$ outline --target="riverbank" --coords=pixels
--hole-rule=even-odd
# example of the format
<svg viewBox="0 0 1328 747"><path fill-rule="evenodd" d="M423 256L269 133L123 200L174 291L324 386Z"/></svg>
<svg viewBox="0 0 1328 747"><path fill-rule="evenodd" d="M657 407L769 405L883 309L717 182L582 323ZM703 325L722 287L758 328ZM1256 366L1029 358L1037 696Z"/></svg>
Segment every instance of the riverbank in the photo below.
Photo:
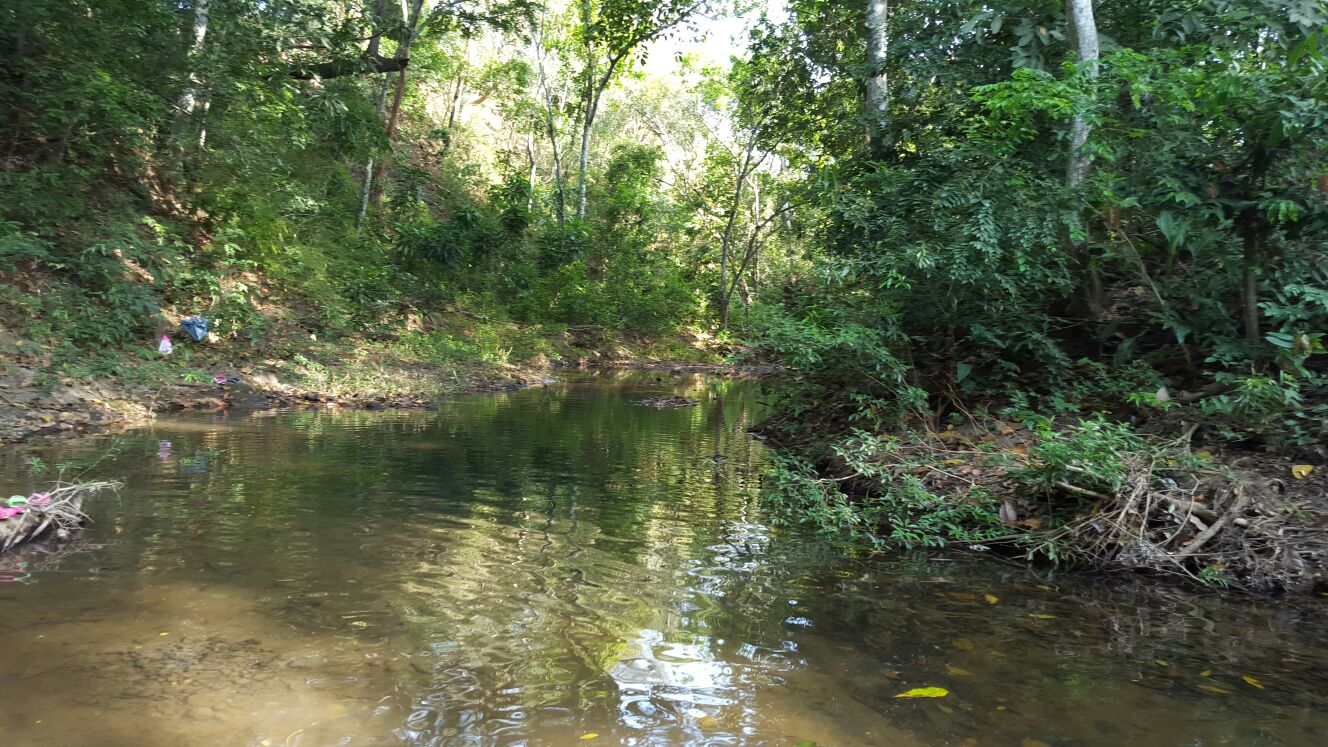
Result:
<svg viewBox="0 0 1328 747"><path fill-rule="evenodd" d="M939 430L920 428L873 434L862 430L836 441L804 432L784 442L768 500L787 518L849 535L877 547L962 547L979 552L1105 571L1125 571L1178 579L1195 585L1260 592L1328 590L1328 471L1314 454L1259 451L1218 438L1199 439L1192 427L1182 437L1163 438L1131 425L1096 416L1058 419L972 418ZM765 429L778 443L781 429L774 423Z"/></svg>
<svg viewBox="0 0 1328 747"><path fill-rule="evenodd" d="M427 408L442 398L469 393L509 391L550 382L557 371L589 367L716 372L730 370L706 336L683 333L666 339L632 338L597 328L515 324L478 319L465 313L439 314L401 333L352 336L320 341L316 334L271 335L259 342L204 341L197 344L173 335L174 351L164 357L148 346L91 353L80 365L58 365L40 357L0 356L0 444L33 436L132 426L163 412L251 409L285 406L362 409ZM8 349L21 349L21 339Z"/></svg>

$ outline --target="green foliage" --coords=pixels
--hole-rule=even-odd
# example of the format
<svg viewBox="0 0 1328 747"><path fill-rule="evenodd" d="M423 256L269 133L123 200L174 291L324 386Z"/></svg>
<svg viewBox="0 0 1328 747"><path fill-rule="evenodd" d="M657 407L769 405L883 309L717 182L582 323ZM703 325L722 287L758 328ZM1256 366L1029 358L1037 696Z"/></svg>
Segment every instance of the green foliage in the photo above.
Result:
<svg viewBox="0 0 1328 747"><path fill-rule="evenodd" d="M0 284L0 303L11 312L10 319L23 325L35 341L53 346L60 357L69 357L76 349L113 346L150 336L163 322L157 297L151 286L171 281L171 265L180 248L178 239L152 220L137 226L117 226L106 230L105 238L81 248L58 245L30 233L19 232L15 223L0 225L0 272L10 277L35 272L49 272L50 281L37 293L27 293L16 283Z"/></svg>
<svg viewBox="0 0 1328 747"><path fill-rule="evenodd" d="M1291 9L1267 3L1117 3L1097 10L1104 57L1097 77L1074 61L1059 4L1013 2L993 6L958 2L927 8L897 7L891 20L889 146L879 154L863 149L860 96L836 85L864 80L865 39L851 30L862 12L815 0L794 1L787 24L761 28L736 84L753 111L772 109L764 137L803 170L823 216L811 238L824 281L811 291L802 286L785 304L791 317L757 330L759 348L788 357L802 377L811 362L829 370L814 373L841 401L897 389L899 360L935 418L958 398L1024 395L1057 412L1113 408L1161 388L1229 388L1238 376L1278 382L1275 395L1225 394L1203 406L1166 400L1215 425L1234 418L1273 441L1293 423L1293 443L1320 439L1323 341L1328 326L1322 237L1328 218L1320 176L1327 171L1328 108L1323 93L1325 66L1319 47L1322 9L1305 2ZM1070 190L1064 172L1070 122L1080 115L1093 127L1085 148L1095 161L1088 181ZM862 355L823 356L822 344L840 331ZM868 379L872 344L896 378ZM1254 303L1258 335L1247 320Z"/></svg>
<svg viewBox="0 0 1328 747"><path fill-rule="evenodd" d="M1037 438L1036 444L1029 452L1027 466L1011 471L1014 478L1042 492L1054 492L1058 484L1068 483L1111 494L1122 488L1126 483L1132 463L1139 454L1150 452L1150 445L1127 424L1109 421L1101 415L1086 418L1058 429L1050 419L1030 412L1010 411L1009 415L1023 422Z"/></svg>
<svg viewBox="0 0 1328 747"><path fill-rule="evenodd" d="M1307 401L1302 389L1309 388L1301 377L1285 371L1275 376L1218 372L1216 382L1227 387L1227 391L1201 401L1198 409L1224 438L1240 441L1256 438L1277 446L1306 446L1328 440L1328 403ZM1322 391L1323 377L1315 374L1310 380L1317 391Z"/></svg>
<svg viewBox="0 0 1328 747"><path fill-rule="evenodd" d="M927 394L908 380L908 366L896 356L894 347L908 342L890 331L888 320L852 312L846 306L835 304L807 307L799 314L792 314L776 307L763 308L755 323L761 332L756 354L780 359L788 368L789 377L778 388L783 408L796 418L813 413L816 419L837 419L880 427L898 426L927 409Z"/></svg>
<svg viewBox="0 0 1328 747"><path fill-rule="evenodd" d="M1053 526L1106 494L1196 466L1123 423L1127 416L1157 415L1154 431L1198 424L1202 434L1280 448L1312 447L1328 439L1324 337L1328 332L1325 232L1328 228L1328 67L1321 51L1325 13L1320 3L1133 1L1095 4L1101 64L1079 64L1061 2L892 4L885 69L868 64L862 4L790 0L787 21L760 25L733 81L747 123L760 121L760 141L801 173L803 242L817 272L785 285L778 309L761 309L748 331L754 351L785 362L791 381L779 387L784 412L807 460L783 460L774 472L775 504L816 525L909 545L958 539L990 527L981 515L954 515L992 500L965 492L931 500L908 468L929 474L940 457L900 447L915 427L967 420L973 410L1006 407L1033 429L1028 453L1003 464L1014 501L1033 495L1048 501ZM1082 150L1092 162L1086 179L1067 178L1076 122L1089 128ZM889 85L889 111L864 113L863 94L882 72ZM1026 550L1062 558L1054 529ZM864 138L867 115L884 120L884 137ZM903 434L891 440L856 432ZM1221 584L1220 568L1202 577ZM849 473L838 483L818 476Z"/></svg>
<svg viewBox="0 0 1328 747"><path fill-rule="evenodd" d="M916 547L943 547L953 543L977 545L1008 533L999 518L995 500L982 490L972 490L961 499L935 494L926 489L912 469L915 465L903 458L898 439L882 439L858 430L853 436L833 445L834 455L852 470L851 478L876 486L869 494L849 495L842 490L843 481L821 479L812 463L786 455L775 457L764 499L782 521L805 522L831 533L842 533L875 546Z"/></svg>

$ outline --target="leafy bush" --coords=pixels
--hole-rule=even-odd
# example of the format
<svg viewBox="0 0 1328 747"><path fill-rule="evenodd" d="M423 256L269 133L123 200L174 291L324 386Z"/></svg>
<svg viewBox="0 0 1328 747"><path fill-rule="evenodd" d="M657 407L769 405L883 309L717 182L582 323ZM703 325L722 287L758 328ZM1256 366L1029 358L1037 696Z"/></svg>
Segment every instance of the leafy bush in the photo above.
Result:
<svg viewBox="0 0 1328 747"><path fill-rule="evenodd" d="M883 439L858 430L855 435L833 445L834 453L850 472L848 477L832 480L819 476L813 463L787 455L775 456L764 498L780 521L808 523L824 531L843 534L875 546L918 547L942 547L952 543L979 544L1009 533L999 518L995 498L978 488L961 497L934 494L921 483L908 460L899 460L898 440ZM842 488L851 479L863 490L854 496Z"/></svg>

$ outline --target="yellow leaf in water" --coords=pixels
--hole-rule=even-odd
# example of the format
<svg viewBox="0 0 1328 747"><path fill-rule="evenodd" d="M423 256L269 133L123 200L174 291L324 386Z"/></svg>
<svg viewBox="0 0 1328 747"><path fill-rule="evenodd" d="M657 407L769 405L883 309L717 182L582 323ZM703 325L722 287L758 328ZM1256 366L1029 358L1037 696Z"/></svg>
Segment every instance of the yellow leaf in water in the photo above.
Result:
<svg viewBox="0 0 1328 747"><path fill-rule="evenodd" d="M1298 479L1302 479L1308 476L1314 471L1313 465L1301 464L1291 466L1291 473L1294 478Z"/></svg>
<svg viewBox="0 0 1328 747"><path fill-rule="evenodd" d="M1049 619L1056 619L1055 615L1036 613L1031 613L1030 616L1036 619L1046 620Z"/></svg>
<svg viewBox="0 0 1328 747"><path fill-rule="evenodd" d="M586 733L581 736L579 740L589 740L597 738L599 736L598 733Z"/></svg>
<svg viewBox="0 0 1328 747"><path fill-rule="evenodd" d="M965 638L962 638L953 640L952 644L956 649L967 651L975 648L975 644L971 639Z"/></svg>
<svg viewBox="0 0 1328 747"><path fill-rule="evenodd" d="M984 598L988 604L994 605L998 603L1000 599L996 596L991 594L985 594Z"/></svg>
<svg viewBox="0 0 1328 747"><path fill-rule="evenodd" d="M947 674L958 677L974 677L973 673L963 668L952 665L947 665Z"/></svg>
<svg viewBox="0 0 1328 747"><path fill-rule="evenodd" d="M948 696L949 691L943 688L937 687L925 687L921 688L915 688L893 696L896 698L936 698Z"/></svg>
<svg viewBox="0 0 1328 747"><path fill-rule="evenodd" d="M1204 670L1199 673L1200 678L1201 677L1210 677L1212 673L1211 670Z"/></svg>
<svg viewBox="0 0 1328 747"><path fill-rule="evenodd" d="M1164 660L1159 659L1155 659L1155 663L1160 666L1166 667L1170 666L1169 663Z"/></svg>
<svg viewBox="0 0 1328 747"><path fill-rule="evenodd" d="M163 637L171 635L168 633L170 632L162 632L158 635L162 637Z"/></svg>
<svg viewBox="0 0 1328 747"><path fill-rule="evenodd" d="M1217 695L1228 695L1232 693L1230 690L1212 685L1202 684L1197 686L1198 689L1206 693Z"/></svg>
<svg viewBox="0 0 1328 747"><path fill-rule="evenodd" d="M1265 689L1263 684L1256 678L1245 674L1242 678L1246 683L1256 688L1261 689Z"/></svg>

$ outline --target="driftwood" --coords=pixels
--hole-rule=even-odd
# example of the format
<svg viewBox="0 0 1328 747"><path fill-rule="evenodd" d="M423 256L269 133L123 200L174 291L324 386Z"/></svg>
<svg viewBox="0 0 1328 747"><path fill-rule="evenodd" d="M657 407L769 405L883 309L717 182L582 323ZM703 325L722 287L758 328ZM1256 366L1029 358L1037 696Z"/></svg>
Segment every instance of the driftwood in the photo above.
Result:
<svg viewBox="0 0 1328 747"><path fill-rule="evenodd" d="M65 539L88 519L82 509L84 499L106 490L117 491L122 485L117 482L87 482L69 484L57 483L55 487L40 494L46 499L42 503L26 506L22 512L0 520L0 553L4 553L17 545L52 534L58 539Z"/></svg>

